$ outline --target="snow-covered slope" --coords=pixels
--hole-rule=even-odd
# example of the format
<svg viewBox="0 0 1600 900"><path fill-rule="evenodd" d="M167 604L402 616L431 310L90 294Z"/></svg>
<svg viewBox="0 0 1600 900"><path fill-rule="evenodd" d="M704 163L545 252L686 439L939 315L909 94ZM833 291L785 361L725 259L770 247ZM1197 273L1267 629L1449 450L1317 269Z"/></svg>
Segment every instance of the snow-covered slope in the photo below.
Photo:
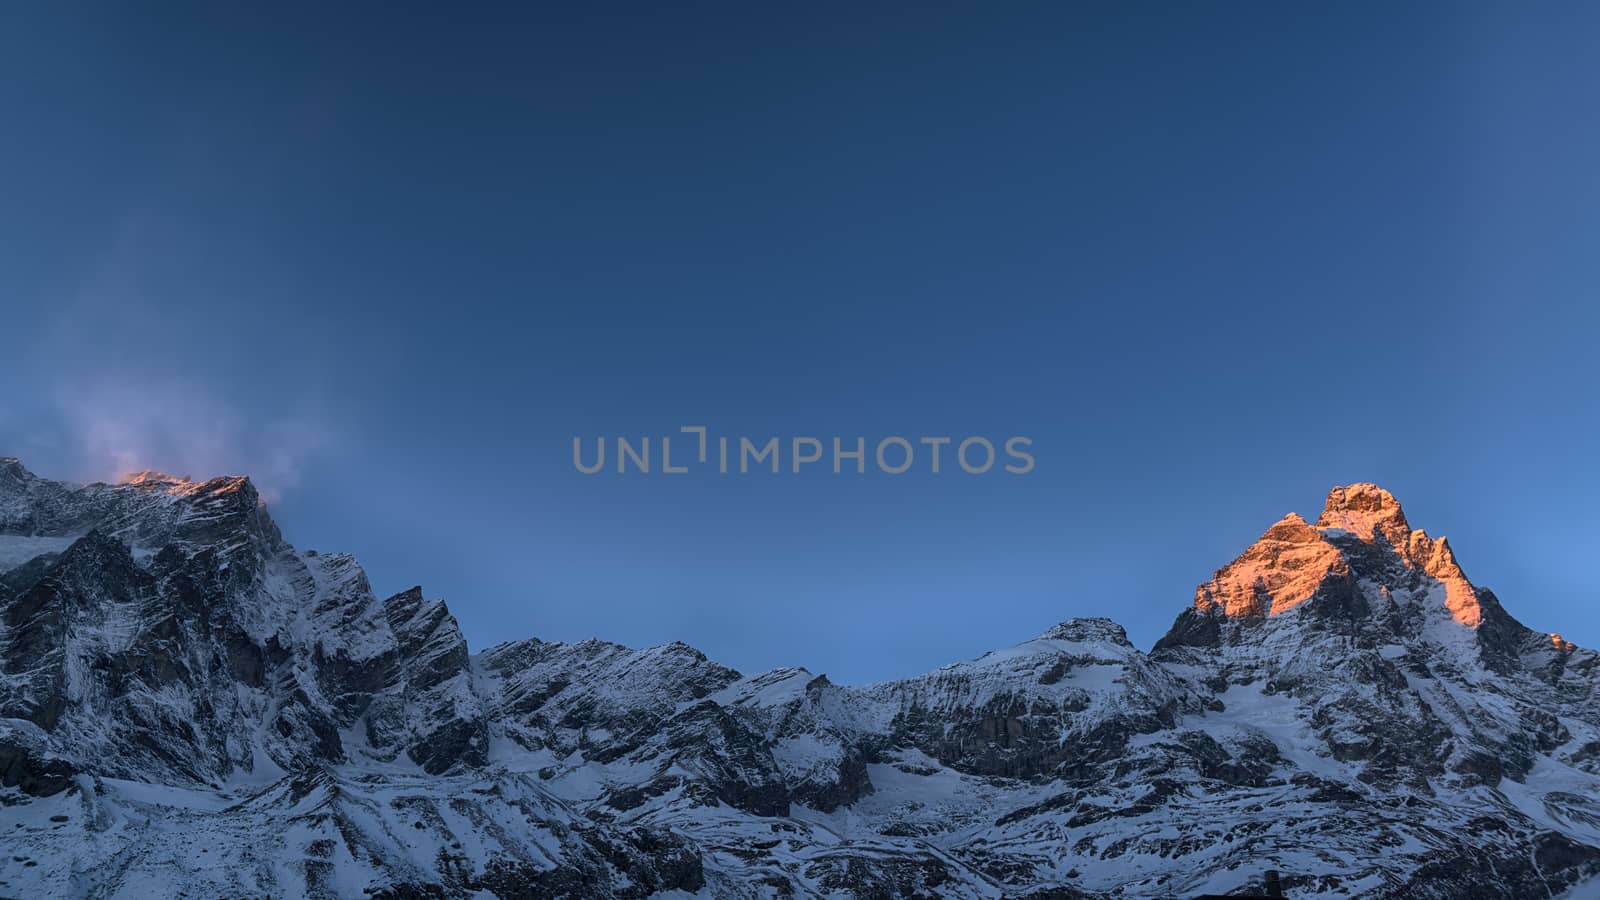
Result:
<svg viewBox="0 0 1600 900"><path fill-rule="evenodd" d="M744 676L681 644L638 650L598 641L566 644L524 639L471 655L448 608L415 589L382 601L351 557L297 551L283 540L247 478L195 482L147 473L125 484L77 486L40 479L9 458L0 471L0 896L229 896L776 897L1182 897L1251 887L1268 868L1280 870L1291 896L1470 897L1578 896L1600 876L1600 714L1594 652L1525 628L1463 573L1446 541L1412 530L1394 497L1371 484L1336 488L1315 525L1291 514L1206 583L1151 653L1139 652L1108 619L1073 619L1017 646L901 681L851 688L798 668Z"/></svg>

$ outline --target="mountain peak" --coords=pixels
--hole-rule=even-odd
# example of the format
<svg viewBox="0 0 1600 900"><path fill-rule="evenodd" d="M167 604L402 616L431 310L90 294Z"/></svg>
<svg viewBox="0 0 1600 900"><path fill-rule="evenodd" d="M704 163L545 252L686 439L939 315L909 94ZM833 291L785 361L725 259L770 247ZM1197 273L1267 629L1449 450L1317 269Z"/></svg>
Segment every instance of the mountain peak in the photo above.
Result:
<svg viewBox="0 0 1600 900"><path fill-rule="evenodd" d="M1041 634L1039 639L1083 643L1095 641L1103 641L1131 648L1132 646L1123 627L1111 619L1102 617L1078 617L1061 622Z"/></svg>
<svg viewBox="0 0 1600 900"><path fill-rule="evenodd" d="M155 470L144 470L125 477L118 483L137 486L148 485L179 485L192 483L192 479L188 476L174 476Z"/></svg>
<svg viewBox="0 0 1600 900"><path fill-rule="evenodd" d="M0 457L0 481L6 481L19 483L33 480L34 476L16 457Z"/></svg>
<svg viewBox="0 0 1600 900"><path fill-rule="evenodd" d="M1356 483L1346 486L1336 486L1330 490L1323 510L1315 525L1321 529L1337 529L1351 533L1365 541L1370 541L1380 534L1394 547L1405 546L1411 530L1399 501L1388 491L1373 483Z"/></svg>
<svg viewBox="0 0 1600 900"><path fill-rule="evenodd" d="M265 505L249 476L221 476L198 482L187 476L174 476L151 470L146 470L127 477L118 483L118 487L131 488L140 493L178 497L241 505L245 509Z"/></svg>
<svg viewBox="0 0 1600 900"><path fill-rule="evenodd" d="M1197 589L1193 609L1199 613L1219 613L1227 619L1261 619L1279 615L1322 595L1337 597L1359 590L1363 580L1379 585L1387 598L1390 582L1409 580L1408 571L1424 577L1441 590L1437 600L1457 623L1476 630L1486 619L1479 592L1463 572L1447 539L1412 530L1395 496L1373 483L1334 487L1315 526L1292 512L1273 525L1251 546Z"/></svg>

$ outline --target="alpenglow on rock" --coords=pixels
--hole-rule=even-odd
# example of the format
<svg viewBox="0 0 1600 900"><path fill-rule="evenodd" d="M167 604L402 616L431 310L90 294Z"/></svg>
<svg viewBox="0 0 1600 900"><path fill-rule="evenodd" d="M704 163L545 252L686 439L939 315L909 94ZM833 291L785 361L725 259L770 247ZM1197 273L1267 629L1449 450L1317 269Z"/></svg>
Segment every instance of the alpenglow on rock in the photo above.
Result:
<svg viewBox="0 0 1600 900"><path fill-rule="evenodd" d="M1071 619L1022 644L901 681L847 687L800 668L743 676L681 643L640 650L594 640L569 645L529 639L471 653L446 605L415 589L381 600L351 557L297 550L285 542L247 478L195 482L147 472L124 484L75 486L36 477L12 458L0 464L0 897L265 896L364 897L1179 897L1250 890L1276 868L1290 896L1425 898L1596 896L1600 878L1600 719L1595 652L1524 627L1463 573L1446 541L1412 529L1395 498L1372 484L1335 488L1315 523L1290 514L1208 581L1148 654L1107 618Z"/></svg>

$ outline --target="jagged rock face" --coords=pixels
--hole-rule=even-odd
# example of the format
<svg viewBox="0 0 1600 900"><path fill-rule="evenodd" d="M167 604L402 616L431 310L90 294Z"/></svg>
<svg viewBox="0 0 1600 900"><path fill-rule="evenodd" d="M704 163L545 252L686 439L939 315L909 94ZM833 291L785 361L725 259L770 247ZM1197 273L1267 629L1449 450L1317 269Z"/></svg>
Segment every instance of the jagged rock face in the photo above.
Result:
<svg viewBox="0 0 1600 900"><path fill-rule="evenodd" d="M194 482L146 472L124 484L77 486L36 478L15 460L0 460L0 835L0 896L172 895L642 897L664 892L713 897L1174 897L1251 888L1266 868L1280 869L1292 896L1508 897L1557 895L1600 873L1600 716L1596 653L1524 627L1462 572L1448 543L1411 528L1397 500L1373 484L1335 488L1315 525L1291 513L1205 584L1152 653L1141 653L1109 619L1071 619L1022 644L913 678L852 688L799 668L742 676L683 644L636 650L595 640L572 644L520 640L472 655L446 605L414 589L380 601L350 556L297 551L284 541L246 478Z"/></svg>
<svg viewBox="0 0 1600 900"><path fill-rule="evenodd" d="M1197 611L1220 614L1230 619L1260 618L1284 613L1315 596L1325 583L1337 583L1350 576L1349 564L1338 549L1296 514L1292 513L1269 529L1251 548L1198 589L1194 606Z"/></svg>
<svg viewBox="0 0 1600 900"><path fill-rule="evenodd" d="M486 761L487 735L471 689L466 646L443 603L423 604L418 593L378 602L359 567L349 557L298 553L283 541L247 478L226 478L198 483L146 473L125 484L76 488L38 479L11 464L0 504L0 553L51 548L6 575L15 596L4 605L0 652L7 677L0 689L0 714L39 726L108 775L162 781L221 782L237 775L292 772L314 765L393 759L402 752L434 774Z"/></svg>
<svg viewBox="0 0 1600 900"><path fill-rule="evenodd" d="M1253 620L1277 617L1309 603L1310 618L1347 621L1350 628L1378 627L1386 633L1435 619L1441 609L1469 631L1486 623L1483 598L1461 570L1446 539L1411 530L1399 503L1387 492L1370 483L1334 488L1315 527L1293 512L1267 530L1258 541L1199 588L1192 609L1185 612L1157 648L1176 646L1218 646L1234 635L1248 633ZM1496 627L1511 620L1494 604ZM1405 607L1416 615L1392 615ZM1469 633L1456 628L1451 634Z"/></svg>

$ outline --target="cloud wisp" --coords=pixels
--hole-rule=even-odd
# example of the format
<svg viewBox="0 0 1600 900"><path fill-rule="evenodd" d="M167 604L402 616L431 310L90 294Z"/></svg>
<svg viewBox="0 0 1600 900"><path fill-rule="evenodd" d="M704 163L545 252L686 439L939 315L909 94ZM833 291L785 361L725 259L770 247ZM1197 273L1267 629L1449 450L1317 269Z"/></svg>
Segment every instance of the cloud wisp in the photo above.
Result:
<svg viewBox="0 0 1600 900"><path fill-rule="evenodd" d="M52 442L66 451L71 476L85 480L118 480L147 469L200 479L226 474L252 475L265 499L272 502L300 483L308 460L335 443L335 432L309 410L267 418L243 416L237 405L203 385L172 378L136 380L104 380L57 389L53 398L61 434Z"/></svg>

